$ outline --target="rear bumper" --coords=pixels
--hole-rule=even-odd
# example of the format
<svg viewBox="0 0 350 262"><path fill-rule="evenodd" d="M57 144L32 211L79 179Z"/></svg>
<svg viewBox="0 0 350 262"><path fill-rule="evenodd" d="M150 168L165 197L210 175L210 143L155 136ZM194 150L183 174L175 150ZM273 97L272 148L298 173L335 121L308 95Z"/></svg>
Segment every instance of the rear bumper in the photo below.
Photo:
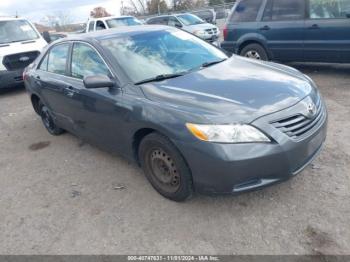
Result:
<svg viewBox="0 0 350 262"><path fill-rule="evenodd" d="M326 138L327 132L327 116L324 121L314 128L309 136L297 141L289 137L285 134L271 127L263 127L262 130L271 136L274 142L270 143L230 144L225 144L209 143L200 141L190 144L175 142L187 161L192 173L195 190L200 193L209 194L236 194L261 188L280 182L287 180L301 172L320 152ZM259 125L263 118L252 124Z"/></svg>
<svg viewBox="0 0 350 262"><path fill-rule="evenodd" d="M0 89L6 88L10 88L18 86L23 84L23 79L22 75L23 73L23 69L19 70L11 71L0 71Z"/></svg>
<svg viewBox="0 0 350 262"><path fill-rule="evenodd" d="M237 42L227 41L223 41L221 44L221 48L222 48L226 51L232 54L237 54L238 50L237 51L238 47L236 43Z"/></svg>

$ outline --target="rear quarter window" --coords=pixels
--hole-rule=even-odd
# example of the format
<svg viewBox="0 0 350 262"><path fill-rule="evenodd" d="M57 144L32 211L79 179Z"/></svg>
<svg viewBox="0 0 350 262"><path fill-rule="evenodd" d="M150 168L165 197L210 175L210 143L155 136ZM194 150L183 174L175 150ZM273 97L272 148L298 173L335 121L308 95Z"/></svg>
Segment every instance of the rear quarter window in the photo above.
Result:
<svg viewBox="0 0 350 262"><path fill-rule="evenodd" d="M256 21L257 17L258 14L263 1L261 0L244 0L239 2L230 20L230 22L252 22Z"/></svg>

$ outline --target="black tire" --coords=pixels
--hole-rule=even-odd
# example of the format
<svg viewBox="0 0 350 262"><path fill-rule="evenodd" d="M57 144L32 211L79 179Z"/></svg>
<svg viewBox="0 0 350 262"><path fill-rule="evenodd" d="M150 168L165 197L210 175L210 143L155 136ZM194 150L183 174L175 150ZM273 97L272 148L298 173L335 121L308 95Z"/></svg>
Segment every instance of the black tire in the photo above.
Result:
<svg viewBox="0 0 350 262"><path fill-rule="evenodd" d="M192 197L193 191L192 175L183 157L176 147L172 144L170 140L164 136L157 133L152 133L148 135L141 141L138 154L141 166L147 178L156 191L164 197L174 201L181 202L187 200Z"/></svg>
<svg viewBox="0 0 350 262"><path fill-rule="evenodd" d="M245 57L254 59L259 60L268 61L269 59L266 51L263 46L262 46L259 44L250 44L246 46L241 50L240 55Z"/></svg>
<svg viewBox="0 0 350 262"><path fill-rule="evenodd" d="M65 132L64 131L64 130L58 127L55 122L50 111L45 105L40 102L39 103L39 110L42 121L45 127L50 134L56 136L60 135Z"/></svg>

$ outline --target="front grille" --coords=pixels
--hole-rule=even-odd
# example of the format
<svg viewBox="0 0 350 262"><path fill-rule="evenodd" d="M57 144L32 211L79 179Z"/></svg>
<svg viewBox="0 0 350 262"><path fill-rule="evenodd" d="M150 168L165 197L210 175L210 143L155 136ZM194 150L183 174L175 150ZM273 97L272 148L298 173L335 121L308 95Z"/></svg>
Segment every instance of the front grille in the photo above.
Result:
<svg viewBox="0 0 350 262"><path fill-rule="evenodd" d="M19 53L5 56L2 61L7 70L11 71L12 70L16 70L23 69L33 62L37 57L40 53L38 51L35 51L31 52Z"/></svg>
<svg viewBox="0 0 350 262"><path fill-rule="evenodd" d="M320 98L319 98L316 104L317 111L313 117L309 118L302 114L298 114L281 119L277 121L271 123L274 127L278 129L290 137L296 139L308 135L312 130L316 126L320 123L323 123L326 117L326 110Z"/></svg>
<svg viewBox="0 0 350 262"><path fill-rule="evenodd" d="M217 34L217 29L215 28L211 28L213 29L206 29L205 31L209 33L210 34Z"/></svg>

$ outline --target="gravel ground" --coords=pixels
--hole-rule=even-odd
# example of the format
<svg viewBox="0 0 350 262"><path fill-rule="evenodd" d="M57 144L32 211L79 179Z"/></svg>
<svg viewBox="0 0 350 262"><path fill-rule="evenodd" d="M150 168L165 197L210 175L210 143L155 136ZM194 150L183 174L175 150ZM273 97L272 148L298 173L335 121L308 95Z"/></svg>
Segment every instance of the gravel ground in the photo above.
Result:
<svg viewBox="0 0 350 262"><path fill-rule="evenodd" d="M120 157L113 156L83 142L68 133L55 138L48 134L35 114L23 89L2 93L0 100L0 254L7 254L176 254L350 254L350 73L350 65L303 65L294 65L311 76L318 84L326 100L329 112L329 135L324 150L311 166L292 180L263 190L234 197L216 197L198 196L188 202L179 204L164 199L153 190L138 167L132 165Z"/></svg>

